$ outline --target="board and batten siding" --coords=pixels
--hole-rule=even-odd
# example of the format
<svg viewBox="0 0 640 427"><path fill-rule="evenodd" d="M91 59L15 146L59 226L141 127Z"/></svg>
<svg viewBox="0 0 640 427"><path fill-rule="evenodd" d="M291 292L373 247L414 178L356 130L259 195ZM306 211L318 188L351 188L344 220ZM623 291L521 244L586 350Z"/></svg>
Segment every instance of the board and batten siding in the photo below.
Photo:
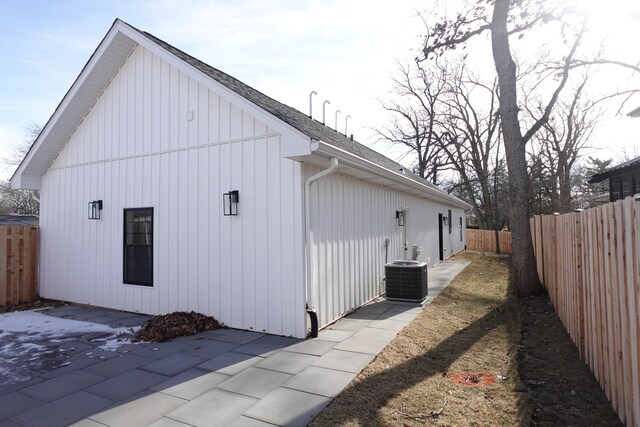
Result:
<svg viewBox="0 0 640 427"><path fill-rule="evenodd" d="M141 46L137 46L106 88L43 177L41 204L41 294L45 297L130 311L155 314L192 310L214 316L228 326L298 337L305 337L307 320L304 308L302 174L300 163L280 157L281 136L218 94ZM154 207L153 288L123 284L123 208ZM222 210L222 193L239 189L239 216L224 217ZM103 200L102 220L87 220L88 201ZM193 121L187 121L187 111L193 111Z"/></svg>
<svg viewBox="0 0 640 427"><path fill-rule="evenodd" d="M399 259L411 258L413 243L423 247L418 260L428 263L430 267L439 262L438 232L438 213L448 216L448 210L452 209L453 225L451 234L445 226L443 237L445 259L464 249L464 232L461 238L459 217L464 218L464 210L411 195L340 173L338 171L313 183L310 190L310 204L311 216L310 233L312 269L312 279L318 292L318 308L319 325L324 326L384 292L385 239L389 238L388 262ZM397 225L395 211L407 209L406 221L408 250L404 255L404 228ZM305 178L319 172L320 169L304 165L303 172Z"/></svg>

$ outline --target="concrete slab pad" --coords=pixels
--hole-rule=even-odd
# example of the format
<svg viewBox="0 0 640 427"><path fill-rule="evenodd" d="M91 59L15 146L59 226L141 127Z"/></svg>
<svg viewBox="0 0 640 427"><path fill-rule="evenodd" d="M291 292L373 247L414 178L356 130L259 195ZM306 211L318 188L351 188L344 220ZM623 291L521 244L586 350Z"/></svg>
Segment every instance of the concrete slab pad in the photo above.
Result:
<svg viewBox="0 0 640 427"><path fill-rule="evenodd" d="M218 388L224 390L256 398L262 398L279 387L288 380L292 378L292 375L282 373L260 368L250 367L219 385Z"/></svg>
<svg viewBox="0 0 640 427"><path fill-rule="evenodd" d="M80 353L75 355L71 355L67 360L54 367L45 369L38 371L38 374L46 378L52 378L85 368L102 362L107 359L102 359L95 357L88 356L87 353Z"/></svg>
<svg viewBox="0 0 640 427"><path fill-rule="evenodd" d="M74 371L20 390L20 392L44 402L49 402L55 400L72 393L86 388L104 380L105 378L101 376L87 372L81 371Z"/></svg>
<svg viewBox="0 0 640 427"><path fill-rule="evenodd" d="M102 424L87 418L84 419L79 421L71 425L70 427L104 427L104 424Z"/></svg>
<svg viewBox="0 0 640 427"><path fill-rule="evenodd" d="M115 402L122 400L137 393L161 382L167 379L167 377L153 373L134 369L87 388L86 391L111 400Z"/></svg>
<svg viewBox="0 0 640 427"><path fill-rule="evenodd" d="M301 353L296 353L284 351L278 351L256 365L257 367L294 375L300 372L315 361L319 359L319 356L310 355Z"/></svg>
<svg viewBox="0 0 640 427"><path fill-rule="evenodd" d="M356 375L355 373L340 371L312 366L310 366L299 374L293 377L282 386L288 388L331 398L336 397L351 381Z"/></svg>
<svg viewBox="0 0 640 427"><path fill-rule="evenodd" d="M346 331L329 329L325 329L320 331L318 335L318 339L322 340L339 342L353 335L355 333L352 331Z"/></svg>
<svg viewBox="0 0 640 427"><path fill-rule="evenodd" d="M184 405L168 413L166 417L195 426L225 425L242 415L246 410L257 402L257 399L216 389L214 389Z"/></svg>
<svg viewBox="0 0 640 427"><path fill-rule="evenodd" d="M22 394L18 392L13 392L0 397L0 420L3 420L25 412L42 404L42 402L31 397Z"/></svg>
<svg viewBox="0 0 640 427"><path fill-rule="evenodd" d="M361 330L353 335L353 337L382 341L389 343L397 336L398 332L394 330L382 329L371 327L366 327Z"/></svg>
<svg viewBox="0 0 640 427"><path fill-rule="evenodd" d="M256 332L235 330L235 332L227 334L222 335L216 338L216 340L232 343L239 344L245 344L252 341L265 336L265 334Z"/></svg>
<svg viewBox="0 0 640 427"><path fill-rule="evenodd" d="M369 325L370 328L386 329L398 332L404 328L404 327L410 323L410 322L388 319L383 320L378 320Z"/></svg>
<svg viewBox="0 0 640 427"><path fill-rule="evenodd" d="M125 426L130 427L145 426L161 418L167 413L187 403L185 400L159 393L155 393L118 406L91 416L90 419L111 426Z"/></svg>
<svg viewBox="0 0 640 427"><path fill-rule="evenodd" d="M85 368L84 370L95 374L110 378L131 370L153 361L154 359L131 354L121 354L116 357Z"/></svg>
<svg viewBox="0 0 640 427"><path fill-rule="evenodd" d="M309 339L305 340L293 345L286 348L287 351L291 352L302 353L311 355L320 356L327 352L336 345L336 341L327 341L317 338L313 339Z"/></svg>
<svg viewBox="0 0 640 427"><path fill-rule="evenodd" d="M149 424L149 427L190 427L190 425L182 422L165 417L163 417Z"/></svg>
<svg viewBox="0 0 640 427"><path fill-rule="evenodd" d="M333 347L338 350L342 350L376 355L389 343L382 341L378 341L365 338L351 337Z"/></svg>
<svg viewBox="0 0 640 427"><path fill-rule="evenodd" d="M32 427L39 427L44 426L51 427L66 426L100 411L110 405L111 401L102 397L91 394L84 391L80 391L33 409L13 418L19 423L25 426Z"/></svg>
<svg viewBox="0 0 640 427"><path fill-rule="evenodd" d="M274 424L269 423L245 416L240 416L240 417L232 421L225 426L227 427L273 427Z"/></svg>
<svg viewBox="0 0 640 427"><path fill-rule="evenodd" d="M75 341L70 341L62 343L58 346L59 350L69 354L76 354L91 350L95 347L92 345L87 343L74 340Z"/></svg>
<svg viewBox="0 0 640 427"><path fill-rule="evenodd" d="M250 355L232 352L227 352L209 360L202 364L197 366L197 368L213 371L227 375L235 375L263 360L265 358Z"/></svg>
<svg viewBox="0 0 640 427"><path fill-rule="evenodd" d="M172 354L188 349L187 346L178 344L171 342L167 342L165 343L145 343L140 345L134 344L120 347L123 349L127 350L132 354L155 359L161 359Z"/></svg>
<svg viewBox="0 0 640 427"><path fill-rule="evenodd" d="M3 384L0 385L0 397L26 387L32 385L39 383L45 380L45 378L39 377L34 375L29 379L22 381Z"/></svg>
<svg viewBox="0 0 640 427"><path fill-rule="evenodd" d="M115 320L109 323L110 326L115 327L132 327L141 326L147 323L151 316L141 315L136 315L134 316L128 317Z"/></svg>
<svg viewBox="0 0 640 427"><path fill-rule="evenodd" d="M216 386L230 378L230 376L198 369L191 369L153 386L149 389L187 400L192 400L197 397L216 387Z"/></svg>
<svg viewBox="0 0 640 427"><path fill-rule="evenodd" d="M275 337L265 336L238 347L234 349L234 352L248 354L258 356L267 357L275 351L283 349L300 342L300 340L281 337Z"/></svg>
<svg viewBox="0 0 640 427"><path fill-rule="evenodd" d="M364 320L358 319L344 318L327 327L334 330L339 330L356 332L367 326L371 323L371 320Z"/></svg>
<svg viewBox="0 0 640 427"><path fill-rule="evenodd" d="M314 362L313 365L330 369L339 370L355 373L358 373L375 358L376 355L339 350L334 349L325 354Z"/></svg>
<svg viewBox="0 0 640 427"><path fill-rule="evenodd" d="M410 322L414 320L420 312L404 312L388 311L382 315L379 319L381 320L385 319L396 320L406 322Z"/></svg>
<svg viewBox="0 0 640 427"><path fill-rule="evenodd" d="M138 369L139 369L167 376L173 376L192 368L206 361L206 358L199 357L184 353L174 353L163 358L144 365L139 366Z"/></svg>
<svg viewBox="0 0 640 427"><path fill-rule="evenodd" d="M224 353L232 350L239 346L237 345L239 344L220 341L208 340L202 340L198 341L187 349L182 351L182 354L188 354L209 359L207 358L212 358Z"/></svg>
<svg viewBox="0 0 640 427"><path fill-rule="evenodd" d="M270 423L282 426L306 426L330 403L332 399L295 390L284 388L279 388L268 395L255 405L248 409L245 413L246 416Z"/></svg>

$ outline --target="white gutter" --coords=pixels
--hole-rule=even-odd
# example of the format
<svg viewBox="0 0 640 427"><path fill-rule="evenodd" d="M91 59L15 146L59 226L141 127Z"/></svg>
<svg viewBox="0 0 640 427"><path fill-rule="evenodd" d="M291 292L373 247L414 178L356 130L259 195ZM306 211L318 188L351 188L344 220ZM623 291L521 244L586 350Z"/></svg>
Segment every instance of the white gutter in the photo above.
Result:
<svg viewBox="0 0 640 427"><path fill-rule="evenodd" d="M336 157L341 159L342 163L348 165L371 171L377 175L386 178L404 186L410 187L429 195L433 199L464 209L468 209L473 206L455 197L429 186L413 180L398 172L392 171L384 167L346 151L321 141L313 141L311 145L311 150L317 152L322 153L332 158Z"/></svg>
<svg viewBox="0 0 640 427"><path fill-rule="evenodd" d="M338 159L332 156L330 166L316 174L309 177L305 180L305 212L306 264L307 304L307 311L311 314L315 315L316 311L316 300L318 292L314 288L312 281L311 243L310 212L310 188L312 183L334 172L338 166ZM317 316L314 320L312 317L312 324L315 319L316 324L315 331L317 337ZM312 336L314 331L312 326Z"/></svg>

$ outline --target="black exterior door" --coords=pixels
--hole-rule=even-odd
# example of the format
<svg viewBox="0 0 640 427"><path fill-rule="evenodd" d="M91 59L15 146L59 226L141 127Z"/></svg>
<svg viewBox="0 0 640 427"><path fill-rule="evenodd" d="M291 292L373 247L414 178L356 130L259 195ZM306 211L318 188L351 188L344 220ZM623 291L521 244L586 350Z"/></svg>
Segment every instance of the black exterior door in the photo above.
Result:
<svg viewBox="0 0 640 427"><path fill-rule="evenodd" d="M439 239L438 237L439 245L439 261L443 261L444 257L443 244L443 216L442 214L438 214L438 225Z"/></svg>

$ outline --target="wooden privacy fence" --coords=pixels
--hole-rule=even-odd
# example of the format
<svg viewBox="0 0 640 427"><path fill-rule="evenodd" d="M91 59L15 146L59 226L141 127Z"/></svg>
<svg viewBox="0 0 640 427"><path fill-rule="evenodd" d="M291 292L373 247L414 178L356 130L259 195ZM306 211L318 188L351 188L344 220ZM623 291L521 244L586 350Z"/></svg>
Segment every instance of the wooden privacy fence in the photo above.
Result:
<svg viewBox="0 0 640 427"><path fill-rule="evenodd" d="M539 275L548 291L557 313L579 350L580 356L590 367L622 421L631 426L640 426L640 376L639 365L640 343L638 337L640 328L640 203L629 198L584 211L557 216L537 216L531 219L532 232Z"/></svg>
<svg viewBox="0 0 640 427"><path fill-rule="evenodd" d="M37 260L38 228L26 226L0 226L0 306L34 301L36 297L37 282Z"/></svg>
<svg viewBox="0 0 640 427"><path fill-rule="evenodd" d="M466 242L467 250L487 252L496 252L495 230L486 230L466 229ZM504 232L499 232L500 252L506 254L510 254L512 251L512 243L511 232Z"/></svg>

